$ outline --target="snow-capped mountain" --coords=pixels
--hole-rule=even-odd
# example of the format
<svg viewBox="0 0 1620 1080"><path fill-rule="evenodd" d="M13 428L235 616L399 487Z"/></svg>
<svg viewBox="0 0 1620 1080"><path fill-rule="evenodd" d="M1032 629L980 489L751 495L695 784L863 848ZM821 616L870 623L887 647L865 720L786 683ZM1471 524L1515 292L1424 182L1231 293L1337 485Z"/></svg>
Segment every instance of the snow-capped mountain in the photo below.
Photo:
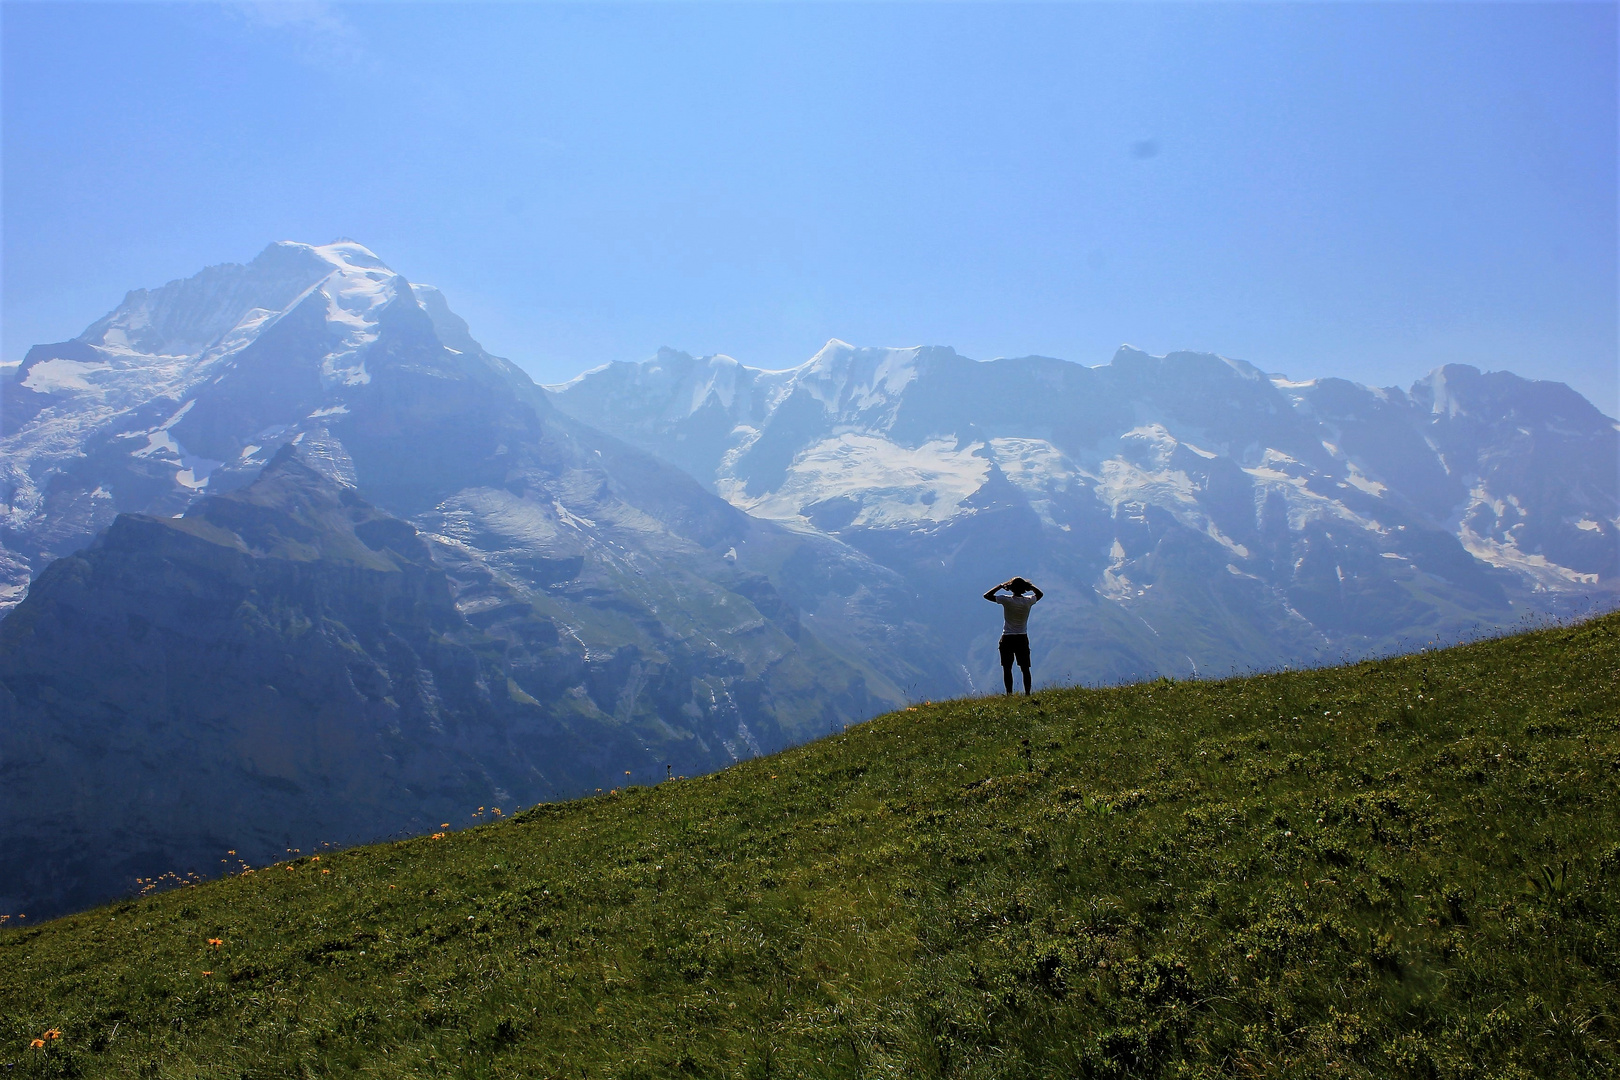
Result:
<svg viewBox="0 0 1620 1080"><path fill-rule="evenodd" d="M903 582L846 545L748 517L659 460L556 412L523 371L482 349L435 289L407 281L360 244L341 241L322 246L274 243L249 264L219 266L157 289L138 291L72 341L35 347L5 375L0 453L5 505L0 554L9 607L49 562L84 546L122 512L174 517L204 497L251 483L282 446L296 443L300 458L423 532L455 587L457 605L479 630L503 640L512 686L566 718L581 715L638 728L646 761L621 763L627 768L673 759L694 770L795 741L903 700L907 687L949 679L929 631L906 615L913 606ZM874 635L892 637L898 647L874 654L867 646Z"/></svg>
<svg viewBox="0 0 1620 1080"><path fill-rule="evenodd" d="M378 339L385 312L399 301L423 308L410 288L361 245L343 241L323 246L274 243L248 265L225 264L153 290L130 291L122 304L71 341L33 347L0 391L0 471L6 497L0 601L9 606L19 600L31 572L74 549L121 511L178 513L201 492L245 483L287 437L321 441L328 419L345 414L344 393L370 381L363 354ZM245 405L243 438L216 417ZM296 359L283 363L283 347L300 338Z"/></svg>
<svg viewBox="0 0 1620 1080"><path fill-rule="evenodd" d="M968 673L993 671L994 608L986 614L977 593L1015 572L1033 577L1053 595L1034 622L1049 676L1076 678L1217 671L1368 652L1510 622L1524 612L1614 600L1620 571L1620 427L1568 387L1455 365L1439 368L1407 391L1366 387L1336 378L1297 383L1215 355L1186 353L1157 357L1126 347L1097 369L1039 356L979 363L945 348L860 349L834 340L803 366L778 372L749 368L726 356L696 358L666 349L644 364L609 364L550 389L559 408L665 457L750 514L836 536L907 578Z"/></svg>

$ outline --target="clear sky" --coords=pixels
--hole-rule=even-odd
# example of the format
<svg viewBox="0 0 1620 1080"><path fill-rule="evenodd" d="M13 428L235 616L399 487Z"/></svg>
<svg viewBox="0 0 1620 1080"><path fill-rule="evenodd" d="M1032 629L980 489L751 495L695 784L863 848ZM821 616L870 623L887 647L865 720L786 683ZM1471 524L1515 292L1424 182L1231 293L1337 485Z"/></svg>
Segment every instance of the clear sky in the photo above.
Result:
<svg viewBox="0 0 1620 1080"><path fill-rule="evenodd" d="M1103 364L1118 344L1219 351L1298 378L1330 374L1404 386L1436 364L1457 361L1570 382L1612 415L1620 412L1617 342L1617 9L1614 4L920 5L163 5L3 4L3 358L76 334L134 287L159 284L216 262L248 260L270 240L356 238L409 278L439 285L485 345L551 382L611 359L646 359L660 344L771 367L800 363L831 336L870 345L946 344L977 358L1036 353Z"/></svg>

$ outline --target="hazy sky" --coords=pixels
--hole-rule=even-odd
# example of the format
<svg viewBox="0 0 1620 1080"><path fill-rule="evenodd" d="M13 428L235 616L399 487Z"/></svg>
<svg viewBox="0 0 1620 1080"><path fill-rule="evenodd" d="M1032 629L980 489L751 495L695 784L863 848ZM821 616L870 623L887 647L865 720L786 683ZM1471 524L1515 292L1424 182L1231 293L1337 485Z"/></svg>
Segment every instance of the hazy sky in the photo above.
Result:
<svg viewBox="0 0 1620 1080"><path fill-rule="evenodd" d="M1103 364L1118 344L1212 350L1299 378L1327 374L1402 386L1440 362L1459 361L1569 382L1617 414L1617 9L1615 5L707 5L703 6L3 4L3 358L76 334L134 287L155 285L222 261L246 261L271 240L356 238L409 278L439 285L485 345L552 382L609 359L644 359L662 344L773 367L800 363L831 336L871 345L948 344L975 358L1037 353Z"/></svg>

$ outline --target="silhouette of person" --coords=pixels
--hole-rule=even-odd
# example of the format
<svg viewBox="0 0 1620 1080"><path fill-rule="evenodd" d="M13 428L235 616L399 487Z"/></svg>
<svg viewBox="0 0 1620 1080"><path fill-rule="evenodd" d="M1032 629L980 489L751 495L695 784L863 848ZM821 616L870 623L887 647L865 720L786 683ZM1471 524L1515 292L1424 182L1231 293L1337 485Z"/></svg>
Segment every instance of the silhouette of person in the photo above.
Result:
<svg viewBox="0 0 1620 1080"><path fill-rule="evenodd" d="M1004 612L1004 628L999 644L999 653L1004 676L1005 693L1013 694L1012 666L1015 660L1021 668L1025 695L1031 694L1031 662L1027 625L1030 608L1043 597L1043 592L1023 577L1015 577L983 593L984 599L1002 605ZM1006 589L1011 595L1003 596L997 594Z"/></svg>

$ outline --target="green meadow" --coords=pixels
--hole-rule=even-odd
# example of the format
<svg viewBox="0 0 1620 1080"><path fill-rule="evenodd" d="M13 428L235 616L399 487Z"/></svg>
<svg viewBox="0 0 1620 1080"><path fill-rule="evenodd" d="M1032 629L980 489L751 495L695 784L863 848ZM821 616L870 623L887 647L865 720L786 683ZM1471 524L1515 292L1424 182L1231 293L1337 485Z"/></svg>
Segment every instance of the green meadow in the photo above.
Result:
<svg viewBox="0 0 1620 1080"><path fill-rule="evenodd" d="M1615 1077L1620 1058L1620 616L1338 669L935 703L882 716L845 733L715 774L537 807L465 831L302 858L32 926L0 928L0 1075L208 1078L365 1077Z"/></svg>

